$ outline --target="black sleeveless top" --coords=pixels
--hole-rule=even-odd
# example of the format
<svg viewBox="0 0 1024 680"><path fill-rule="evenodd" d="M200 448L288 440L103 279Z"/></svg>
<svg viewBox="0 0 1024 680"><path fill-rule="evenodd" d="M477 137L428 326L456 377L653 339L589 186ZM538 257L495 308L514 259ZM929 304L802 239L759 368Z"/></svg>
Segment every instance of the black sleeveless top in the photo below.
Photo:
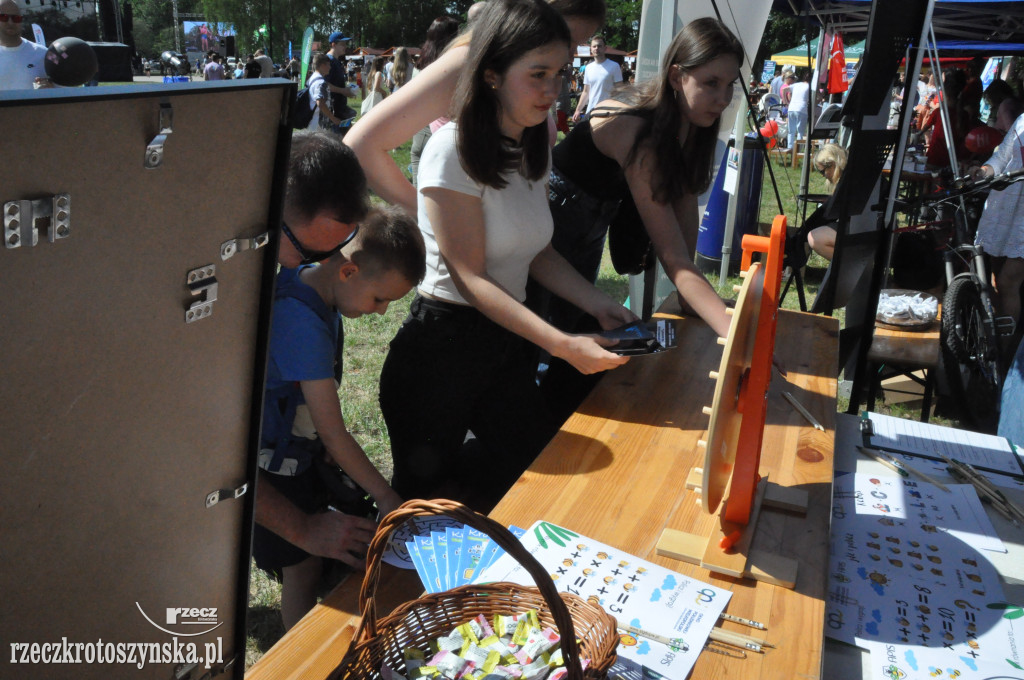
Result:
<svg viewBox="0 0 1024 680"><path fill-rule="evenodd" d="M563 176L589 195L599 200L620 200L628 194L629 190L622 169L616 161L600 152L594 143L590 121L588 120L575 126L570 132L552 151L552 166Z"/></svg>

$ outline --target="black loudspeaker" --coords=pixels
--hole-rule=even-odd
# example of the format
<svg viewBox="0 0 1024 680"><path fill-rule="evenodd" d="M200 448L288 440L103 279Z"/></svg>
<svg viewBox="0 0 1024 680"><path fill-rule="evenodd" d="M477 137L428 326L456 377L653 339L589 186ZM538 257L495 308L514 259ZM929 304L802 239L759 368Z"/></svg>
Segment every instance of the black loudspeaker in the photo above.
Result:
<svg viewBox="0 0 1024 680"><path fill-rule="evenodd" d="M117 32L115 16L115 7L114 3L118 0L100 0L98 4L100 17L101 41L113 42L117 40Z"/></svg>
<svg viewBox="0 0 1024 680"><path fill-rule="evenodd" d="M235 40L235 36L230 35L223 38L224 44L224 48L225 56L229 57L233 57L237 56L236 53Z"/></svg>

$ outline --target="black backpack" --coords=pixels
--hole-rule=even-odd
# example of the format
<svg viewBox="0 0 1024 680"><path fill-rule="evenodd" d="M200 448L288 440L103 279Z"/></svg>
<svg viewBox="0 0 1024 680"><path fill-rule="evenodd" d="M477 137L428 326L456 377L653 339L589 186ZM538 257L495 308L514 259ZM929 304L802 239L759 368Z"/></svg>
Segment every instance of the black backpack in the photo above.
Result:
<svg viewBox="0 0 1024 680"><path fill-rule="evenodd" d="M307 86L299 91L295 102L293 106L289 120L290 127L297 129L306 129L309 125L315 109L311 107L310 88Z"/></svg>

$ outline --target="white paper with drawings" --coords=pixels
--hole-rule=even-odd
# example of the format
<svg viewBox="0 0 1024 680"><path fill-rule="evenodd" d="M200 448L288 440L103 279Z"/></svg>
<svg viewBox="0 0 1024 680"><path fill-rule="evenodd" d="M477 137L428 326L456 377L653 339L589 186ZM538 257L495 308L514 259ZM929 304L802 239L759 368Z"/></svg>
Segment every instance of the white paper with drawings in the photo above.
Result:
<svg viewBox="0 0 1024 680"><path fill-rule="evenodd" d="M571 531L546 522L536 522L520 539L527 549L549 573L560 591L573 593L604 608L621 622L687 643L688 650L625 634L621 635L617 663L608 674L609 678L620 677L626 680L666 677L670 680L685 680L732 593L665 568ZM526 585L534 585L531 577L514 558L506 553L483 572L476 582L509 581Z"/></svg>

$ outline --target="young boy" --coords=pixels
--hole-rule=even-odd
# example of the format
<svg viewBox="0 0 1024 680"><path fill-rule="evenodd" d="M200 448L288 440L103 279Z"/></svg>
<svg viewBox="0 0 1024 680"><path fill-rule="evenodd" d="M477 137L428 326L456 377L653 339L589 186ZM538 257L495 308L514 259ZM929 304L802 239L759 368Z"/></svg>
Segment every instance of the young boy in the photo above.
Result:
<svg viewBox="0 0 1024 680"><path fill-rule="evenodd" d="M307 128L308 130L326 129L341 123L340 119L331 112L332 96L326 78L331 68L331 59L325 54L317 54L313 61L314 72L309 79L307 84L310 90L310 105L314 109L312 118Z"/></svg>
<svg viewBox="0 0 1024 680"><path fill-rule="evenodd" d="M346 429L338 396L336 347L343 331L340 316L353 318L372 313L383 314L390 302L404 297L425 275L425 249L417 224L400 209L388 208L370 214L352 241L320 265L281 270L277 284L271 332L259 467L261 485L269 485L308 515L347 509L345 496L359 496L358 490L337 489L349 479L372 496L383 515L393 510L402 502ZM315 603L315 592L322 568L322 559L302 549L262 522L259 492L253 554L260 569L282 576L282 615L286 629L292 627ZM329 459L344 471L344 476L322 463Z"/></svg>

